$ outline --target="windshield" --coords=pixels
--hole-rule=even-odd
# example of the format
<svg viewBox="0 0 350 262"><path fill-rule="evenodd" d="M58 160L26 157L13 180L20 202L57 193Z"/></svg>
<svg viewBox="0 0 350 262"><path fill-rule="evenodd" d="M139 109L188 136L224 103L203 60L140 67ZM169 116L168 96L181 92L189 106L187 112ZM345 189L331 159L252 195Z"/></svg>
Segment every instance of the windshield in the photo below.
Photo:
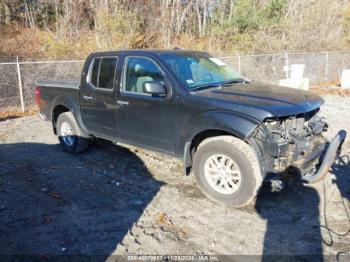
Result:
<svg viewBox="0 0 350 262"><path fill-rule="evenodd" d="M174 73L185 85L190 91L204 87L212 87L219 86L222 84L233 82L244 82L243 77L219 59L212 57L208 54L204 53L166 53L159 56L171 69Z"/></svg>

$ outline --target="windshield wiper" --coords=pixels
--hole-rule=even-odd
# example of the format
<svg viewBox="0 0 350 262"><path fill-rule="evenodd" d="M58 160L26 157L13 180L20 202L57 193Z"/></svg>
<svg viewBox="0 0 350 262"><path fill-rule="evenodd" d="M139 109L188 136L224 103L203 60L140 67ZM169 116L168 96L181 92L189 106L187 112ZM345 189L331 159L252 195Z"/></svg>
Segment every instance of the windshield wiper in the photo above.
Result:
<svg viewBox="0 0 350 262"><path fill-rule="evenodd" d="M192 93L192 91L196 91L212 88L220 88L223 86L220 84L207 84L205 85L201 85L196 87L191 90Z"/></svg>
<svg viewBox="0 0 350 262"><path fill-rule="evenodd" d="M249 82L245 79L241 78L236 78L238 79L229 80L221 83L222 86L227 86L237 83L244 83L242 84Z"/></svg>
<svg viewBox="0 0 350 262"><path fill-rule="evenodd" d="M217 83L211 84L206 84L198 86L192 89L191 91L197 91L212 88L222 88L224 86L229 86L236 83L247 83L248 81L248 80L241 78L236 78L238 79L234 79Z"/></svg>

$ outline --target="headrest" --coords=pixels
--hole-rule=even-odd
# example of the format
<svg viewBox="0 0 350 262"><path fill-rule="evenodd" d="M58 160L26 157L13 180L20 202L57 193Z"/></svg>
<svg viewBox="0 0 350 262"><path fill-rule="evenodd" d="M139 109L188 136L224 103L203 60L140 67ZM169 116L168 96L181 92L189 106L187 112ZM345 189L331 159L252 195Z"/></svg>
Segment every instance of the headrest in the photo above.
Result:
<svg viewBox="0 0 350 262"><path fill-rule="evenodd" d="M143 66L140 64L136 64L134 67L135 73L140 74L144 73L144 71L145 71Z"/></svg>

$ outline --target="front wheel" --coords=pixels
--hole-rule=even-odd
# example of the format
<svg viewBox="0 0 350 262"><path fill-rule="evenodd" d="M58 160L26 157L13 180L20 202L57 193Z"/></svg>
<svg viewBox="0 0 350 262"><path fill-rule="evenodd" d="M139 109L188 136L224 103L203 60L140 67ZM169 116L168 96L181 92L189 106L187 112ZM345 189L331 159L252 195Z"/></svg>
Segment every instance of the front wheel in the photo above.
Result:
<svg viewBox="0 0 350 262"><path fill-rule="evenodd" d="M243 141L237 138L230 136L219 136L204 140L200 145L194 157L194 172L197 183L204 194L209 198L214 201L227 206L236 207L242 207L251 203L255 198L262 183L262 177L258 160L255 153L251 147Z"/></svg>
<svg viewBox="0 0 350 262"><path fill-rule="evenodd" d="M67 112L60 114L58 118L56 127L59 141L64 150L71 153L79 153L85 151L88 147L89 140L83 137L82 137L80 129L72 113L70 112Z"/></svg>

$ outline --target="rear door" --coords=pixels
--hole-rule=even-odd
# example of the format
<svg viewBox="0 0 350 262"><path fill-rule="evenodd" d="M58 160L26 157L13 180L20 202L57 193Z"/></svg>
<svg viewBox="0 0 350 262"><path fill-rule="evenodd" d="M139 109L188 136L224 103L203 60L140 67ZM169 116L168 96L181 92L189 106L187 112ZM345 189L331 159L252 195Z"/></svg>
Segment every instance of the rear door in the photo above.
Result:
<svg viewBox="0 0 350 262"><path fill-rule="evenodd" d="M117 78L118 56L102 56L93 58L90 63L87 76L82 85L81 90L80 99L82 116L85 124L89 131L96 135L112 139L118 138L116 122L116 98L115 93Z"/></svg>
<svg viewBox="0 0 350 262"><path fill-rule="evenodd" d="M174 152L175 146L176 115L177 111L177 100L168 77L165 73L165 69L151 57L129 55L124 59L123 66L123 70L119 94L117 103L120 107L117 112L117 116L119 123L118 128L121 139L125 140L130 143L155 149L172 153ZM145 81L159 81L164 83L167 89L167 95L164 97L157 97L144 93L142 88Z"/></svg>

